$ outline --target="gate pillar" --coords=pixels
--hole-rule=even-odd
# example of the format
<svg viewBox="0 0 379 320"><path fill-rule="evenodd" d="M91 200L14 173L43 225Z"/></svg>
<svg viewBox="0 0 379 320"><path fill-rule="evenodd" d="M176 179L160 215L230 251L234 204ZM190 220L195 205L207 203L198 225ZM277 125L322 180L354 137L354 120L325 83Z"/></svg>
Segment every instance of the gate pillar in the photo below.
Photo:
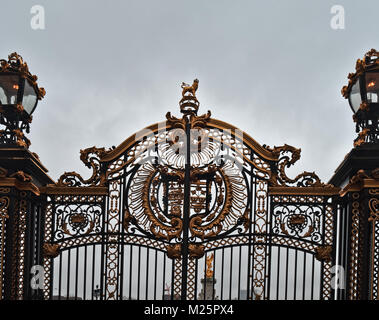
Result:
<svg viewBox="0 0 379 320"><path fill-rule="evenodd" d="M352 149L337 169L330 182L342 188L338 214L338 239L339 247L338 251L337 264L343 267L345 275L344 285L337 289L339 299L354 299L365 300L378 298L379 232L379 144L364 144Z"/></svg>
<svg viewBox="0 0 379 320"><path fill-rule="evenodd" d="M43 235L41 231L43 222L41 198L39 188L54 181L47 174L47 170L40 162L38 155L29 151L30 142L23 133L29 133L29 125L32 120L32 114L37 105L37 100L42 99L45 93L44 88L39 88L36 82L37 78L30 73L27 65L17 53L12 53L7 60L0 60L0 125L4 126L0 129L0 299L26 299L37 298L40 290L32 290L30 283L31 279L31 266L41 264Z"/></svg>

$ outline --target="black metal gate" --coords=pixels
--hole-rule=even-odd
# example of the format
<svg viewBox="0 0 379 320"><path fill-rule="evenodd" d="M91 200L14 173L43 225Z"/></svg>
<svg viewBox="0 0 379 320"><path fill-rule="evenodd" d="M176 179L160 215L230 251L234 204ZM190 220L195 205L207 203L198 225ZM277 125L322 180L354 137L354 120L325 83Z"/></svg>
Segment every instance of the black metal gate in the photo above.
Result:
<svg viewBox="0 0 379 320"><path fill-rule="evenodd" d="M260 145L248 135L227 123L211 118L211 114L197 115L199 104L193 92L185 92L180 103L183 118L166 115L167 121L150 126L126 140L119 147L108 150L93 147L81 151L81 160L94 171L87 181L75 172L65 173L56 184L45 187L46 201L44 245L45 299L258 299L332 299L331 269L332 265L334 209L331 200L337 190L331 186L322 184L315 174L306 172L293 179L287 177L285 170L300 157L300 150L287 145L273 148Z"/></svg>

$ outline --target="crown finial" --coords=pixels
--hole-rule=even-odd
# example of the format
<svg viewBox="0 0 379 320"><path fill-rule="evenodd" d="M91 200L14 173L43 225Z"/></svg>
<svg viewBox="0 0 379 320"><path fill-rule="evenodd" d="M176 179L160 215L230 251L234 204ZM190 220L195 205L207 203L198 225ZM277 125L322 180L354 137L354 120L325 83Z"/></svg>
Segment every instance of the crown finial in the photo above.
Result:
<svg viewBox="0 0 379 320"><path fill-rule="evenodd" d="M198 79L194 79L192 86L183 82L182 82L181 86L182 90L182 98L179 103L181 111L184 114L197 114L198 109L200 104L196 97L196 92L198 88L199 81Z"/></svg>

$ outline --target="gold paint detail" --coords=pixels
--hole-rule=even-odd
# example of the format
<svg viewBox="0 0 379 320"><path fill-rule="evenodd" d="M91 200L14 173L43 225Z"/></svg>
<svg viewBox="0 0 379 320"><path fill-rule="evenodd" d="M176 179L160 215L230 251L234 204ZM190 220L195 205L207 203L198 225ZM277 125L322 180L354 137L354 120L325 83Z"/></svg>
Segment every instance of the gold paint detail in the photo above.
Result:
<svg viewBox="0 0 379 320"><path fill-rule="evenodd" d="M58 244L44 243L43 247L43 251L44 257L51 258L56 258L60 253L60 245Z"/></svg>
<svg viewBox="0 0 379 320"><path fill-rule="evenodd" d="M43 259L44 275L44 284L43 293L45 300L49 300L51 298L50 293L50 288L52 284L51 274L52 266L52 259L49 257L44 256ZM54 215L53 208L53 204L49 201L46 207L44 214L45 218L44 231L44 239L45 243L51 243L52 239L52 227L53 213ZM53 198L48 199L51 200L56 200Z"/></svg>
<svg viewBox="0 0 379 320"><path fill-rule="evenodd" d="M182 255L181 246L181 244L170 244L166 246L167 254L168 257L172 259L180 259Z"/></svg>
<svg viewBox="0 0 379 320"><path fill-rule="evenodd" d="M322 183L319 177L313 172L304 172L298 175L292 179L287 176L286 172L286 168L290 167L300 159L301 149L298 149L289 145L285 144L284 146L276 147L272 148L266 147L271 152L279 159L277 164L278 168L278 172L271 171L270 180L270 186L290 186L295 184L299 187L319 187L331 188L335 187L329 184ZM286 153L291 153L290 158Z"/></svg>
<svg viewBox="0 0 379 320"><path fill-rule="evenodd" d="M369 216L368 220L371 225L371 238L370 271L369 298L371 300L378 300L379 298L379 260L377 253L379 250L379 198L378 200L379 193L379 189L378 188L374 189L369 189L369 193L370 197L368 204L369 208ZM372 175L377 177L378 169L372 171Z"/></svg>
<svg viewBox="0 0 379 320"><path fill-rule="evenodd" d="M179 300L181 296L182 278L182 259L175 259L173 263L174 263L174 285L173 283L174 300Z"/></svg>
<svg viewBox="0 0 379 320"><path fill-rule="evenodd" d="M361 271L359 267L360 263L359 259L361 258L360 251L360 230L361 226L360 217L360 204L359 200L360 196L359 193L352 193L352 220L350 240L351 241L350 248L350 265L349 286L348 291L350 300L360 300L360 284L359 280Z"/></svg>
<svg viewBox="0 0 379 320"><path fill-rule="evenodd" d="M100 158L108 152L104 148L100 148L92 147L80 151L80 159L88 168L92 169L92 173L91 177L87 179L83 179L81 175L75 172L65 172L59 179L56 185L61 187L64 186L72 187L76 187L84 185L97 186L104 186L106 181L105 173L101 171L100 164Z"/></svg>
<svg viewBox="0 0 379 320"><path fill-rule="evenodd" d="M368 137L370 130L369 128L365 128L360 132L359 132L358 136L354 141L353 145L356 147L360 146L366 142L366 138Z"/></svg>
<svg viewBox="0 0 379 320"><path fill-rule="evenodd" d="M360 191L364 188L372 188L379 187L379 168L377 168L369 172L364 171L366 170L361 169L357 171L355 175L351 177L348 184L340 191L340 195L341 197L347 194L348 192L353 191Z"/></svg>
<svg viewBox="0 0 379 320"><path fill-rule="evenodd" d="M206 278L213 278L214 271L213 268L214 253L210 254L212 255L206 257Z"/></svg>
<svg viewBox="0 0 379 320"><path fill-rule="evenodd" d="M1 196L0 199L0 300L4 299L3 298L3 282L4 268L5 260L4 262L5 254L5 247L6 243L5 242L7 219L9 219L8 210L8 209L10 202L10 198L7 196ZM5 193L10 193L10 188L9 190L9 191Z"/></svg>
<svg viewBox="0 0 379 320"><path fill-rule="evenodd" d="M328 262L332 261L332 246L328 245L329 246L321 246L316 248L315 251L315 256L318 261L323 261Z"/></svg>
<svg viewBox="0 0 379 320"><path fill-rule="evenodd" d="M261 296L262 299L265 299L265 291L266 269L266 260L268 247L267 246L267 199L267 191L268 185L267 181L261 180L257 180L256 185L256 204L255 215L253 223L254 228L253 229L254 234L253 240L255 244L252 251L253 267L251 271L252 283L252 291L257 295Z"/></svg>
<svg viewBox="0 0 379 320"><path fill-rule="evenodd" d="M196 260L194 259L190 259L188 260L187 285L187 300L193 300L195 299L196 275Z"/></svg>
<svg viewBox="0 0 379 320"><path fill-rule="evenodd" d="M192 244L192 243L188 245L189 257L191 259L198 259L204 256L205 248L205 246L200 244Z"/></svg>
<svg viewBox="0 0 379 320"><path fill-rule="evenodd" d="M374 49L372 49L366 53L363 59L357 59L354 73L349 73L347 77L349 81L348 80L348 85L344 86L341 91L342 96L347 99L349 98L349 94L351 90L352 87L361 75L369 68L370 70L374 70L379 69L379 59L372 60L367 58L375 57L378 58L379 56L379 52Z"/></svg>
<svg viewBox="0 0 379 320"><path fill-rule="evenodd" d="M183 82L181 86L182 90L182 97L179 103L181 112L184 114L196 114L198 110L199 106L199 102L196 96L196 92L198 88L199 80L195 78L192 85L187 84Z"/></svg>
<svg viewBox="0 0 379 320"><path fill-rule="evenodd" d="M37 98L40 100L45 96L46 92L44 88L39 88L37 82L38 79L36 75L32 75L29 70L27 63L23 61L23 58L15 52L8 56L8 61L3 59L0 60L0 72L14 73L18 73L30 83L34 88L37 94Z"/></svg>
<svg viewBox="0 0 379 320"><path fill-rule="evenodd" d="M121 184L120 180L115 180L110 182L109 189L109 206L105 223L107 242L105 253L106 272L105 277L105 296L106 300L117 300L117 292L119 284L119 277L117 276L118 272L120 255L119 244L119 234L121 230L120 211L121 201L120 197L121 191L120 192Z"/></svg>

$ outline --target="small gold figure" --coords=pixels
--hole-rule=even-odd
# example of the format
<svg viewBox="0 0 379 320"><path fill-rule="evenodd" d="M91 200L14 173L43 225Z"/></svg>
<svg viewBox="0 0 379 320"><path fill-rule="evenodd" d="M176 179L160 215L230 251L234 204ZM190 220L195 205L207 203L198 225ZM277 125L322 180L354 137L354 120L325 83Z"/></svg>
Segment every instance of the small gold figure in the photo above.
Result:
<svg viewBox="0 0 379 320"><path fill-rule="evenodd" d="M213 273L214 271L212 270L212 266L214 258L214 254L212 253L211 255L206 258L206 276L207 278L211 278L213 277Z"/></svg>
<svg viewBox="0 0 379 320"><path fill-rule="evenodd" d="M195 94L198 88L198 85L199 81L200 80L196 79L192 82L194 83L190 86L190 85L183 82L182 83L181 88L183 88L182 94L183 98L187 92L191 93L193 97L197 98Z"/></svg>

